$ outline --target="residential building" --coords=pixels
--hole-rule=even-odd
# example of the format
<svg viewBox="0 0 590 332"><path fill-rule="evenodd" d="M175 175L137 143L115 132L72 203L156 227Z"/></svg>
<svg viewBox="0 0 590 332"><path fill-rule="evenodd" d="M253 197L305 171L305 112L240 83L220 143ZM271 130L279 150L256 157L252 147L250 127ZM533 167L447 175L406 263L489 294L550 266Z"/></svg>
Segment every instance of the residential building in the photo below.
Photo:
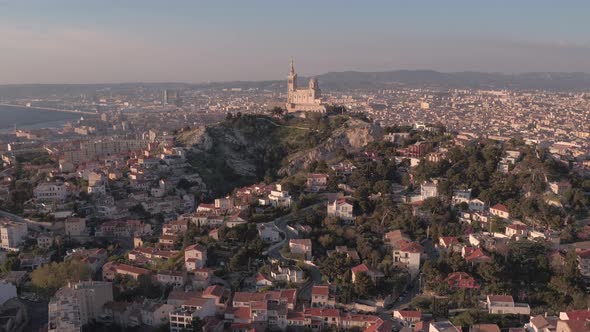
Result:
<svg viewBox="0 0 590 332"><path fill-rule="evenodd" d="M216 307L214 299L199 297L197 298L192 298L187 301L177 310L170 312L169 316L170 326L170 332L193 331L192 322L197 316L200 320L209 317L214 316L216 312Z"/></svg>
<svg viewBox="0 0 590 332"><path fill-rule="evenodd" d="M530 308L528 304L524 303L515 303L512 296L508 295L488 295L486 301L489 314L511 314L530 315Z"/></svg>
<svg viewBox="0 0 590 332"><path fill-rule="evenodd" d="M280 241L281 239L279 231L275 224L271 222L267 223L260 223L256 225L258 232L258 233L260 237L263 241L272 243Z"/></svg>
<svg viewBox="0 0 590 332"><path fill-rule="evenodd" d="M311 306L314 307L324 307L328 306L329 302L329 286L327 285L314 285L313 287L312 285L311 300Z"/></svg>
<svg viewBox="0 0 590 332"><path fill-rule="evenodd" d="M148 276L151 274L150 270L125 264L113 262L108 262L104 264L102 273L103 277L103 280L113 281L117 275L128 276L133 279L138 280L142 276Z"/></svg>
<svg viewBox="0 0 590 332"><path fill-rule="evenodd" d="M525 324L525 328L534 332L555 332L557 325L558 317L553 316L541 315L536 315L538 316L531 317L529 323Z"/></svg>
<svg viewBox="0 0 590 332"><path fill-rule="evenodd" d="M414 327L416 323L420 322L422 318L422 313L421 311L413 310L395 310L393 313L393 317L401 321L401 324L406 327Z"/></svg>
<svg viewBox="0 0 590 332"><path fill-rule="evenodd" d="M49 303L49 312L48 331L55 332L75 332L82 331L83 326L98 319L102 312L104 304L113 300L112 284L110 282L92 281L83 281L75 284L68 284L68 286L61 288L51 299Z"/></svg>
<svg viewBox="0 0 590 332"><path fill-rule="evenodd" d="M328 175L323 173L312 173L312 174L307 175L306 186L307 191L313 192L317 192L326 190L327 186L328 179Z"/></svg>
<svg viewBox="0 0 590 332"><path fill-rule="evenodd" d="M446 280L447 283L451 289L479 289L480 287L472 276L465 272L454 272L449 275Z"/></svg>
<svg viewBox="0 0 590 332"><path fill-rule="evenodd" d="M355 218L353 210L353 203L349 199L345 198L338 198L331 202L328 202L327 211L328 216L331 216L339 218L345 221L354 221Z"/></svg>
<svg viewBox="0 0 590 332"><path fill-rule="evenodd" d="M24 222L17 222L10 220L6 219L2 219L0 222L0 247L7 250L15 251L19 251L19 246L23 243L27 236L27 224Z"/></svg>
<svg viewBox="0 0 590 332"><path fill-rule="evenodd" d="M366 265L366 264L362 263L362 264L356 266L351 269L352 275L352 282L355 283L361 273L363 273L367 275L373 282L375 285L379 279L385 276L382 272L375 269Z"/></svg>
<svg viewBox="0 0 590 332"><path fill-rule="evenodd" d="M311 259L312 255L312 243L310 239L290 239L289 242L289 246L291 253L296 254L300 254L304 256L304 259L308 260Z"/></svg>
<svg viewBox="0 0 590 332"><path fill-rule="evenodd" d="M506 236L511 237L525 237L528 235L529 231L528 227L524 224L516 222L507 226L506 227L505 232Z"/></svg>
<svg viewBox="0 0 590 332"><path fill-rule="evenodd" d="M43 249L47 249L51 247L53 243L53 237L49 234L42 233L37 236L37 245L38 247Z"/></svg>
<svg viewBox="0 0 590 332"><path fill-rule="evenodd" d="M86 235L86 223L85 218L71 217L66 219L64 223L65 225L65 234L68 236L79 236Z"/></svg>
<svg viewBox="0 0 590 332"><path fill-rule="evenodd" d="M181 271L161 270L156 275L156 279L160 284L167 285L172 285L175 287L182 287L186 282L186 273Z"/></svg>
<svg viewBox="0 0 590 332"><path fill-rule="evenodd" d="M67 188L65 184L61 182L56 182L54 183L41 183L36 186L33 191L34 197L37 202L56 202L56 203L65 201L68 193Z"/></svg>
<svg viewBox="0 0 590 332"><path fill-rule="evenodd" d="M438 187L436 182L424 182L421 186L421 198L422 200L426 200L428 198L433 198L438 197Z"/></svg>
<svg viewBox="0 0 590 332"><path fill-rule="evenodd" d="M588 321L584 320L559 320L558 322L557 320L555 332L590 332L590 328L588 325Z"/></svg>
<svg viewBox="0 0 590 332"><path fill-rule="evenodd" d="M280 184L276 184L275 190L272 190L268 196L269 204L274 207L277 208L290 208L292 203L292 199L288 192L282 190L282 186Z"/></svg>
<svg viewBox="0 0 590 332"><path fill-rule="evenodd" d="M412 278L416 277L419 273L421 256L424 250L422 246L416 242L401 239L395 243L392 249L393 257L395 264L400 265L406 268L410 274Z"/></svg>
<svg viewBox="0 0 590 332"><path fill-rule="evenodd" d="M357 251L354 249L348 248L345 246L336 246L334 250L328 250L326 254L330 257L335 254L337 253L341 253L346 255L346 259L347 258L351 260L356 263L360 261L360 258Z"/></svg>
<svg viewBox="0 0 590 332"><path fill-rule="evenodd" d="M497 204L491 207L490 208L490 214L497 216L501 218L508 219L510 215L508 209L505 205L501 204Z"/></svg>
<svg viewBox="0 0 590 332"><path fill-rule="evenodd" d="M428 332L461 332L461 328L459 327L454 326L450 321L446 320L445 321L431 322L429 326Z"/></svg>
<svg viewBox="0 0 590 332"><path fill-rule="evenodd" d="M197 269L205 267L207 259L207 248L199 244L195 244L185 248L184 254L185 266L188 271L193 271Z"/></svg>
<svg viewBox="0 0 590 332"><path fill-rule="evenodd" d="M291 283L299 283L304 281L304 274L302 269L296 266L284 266L278 265L275 270L274 267L270 273L272 278L277 281L283 281Z"/></svg>
<svg viewBox="0 0 590 332"><path fill-rule="evenodd" d="M471 326L470 332L501 332L500 328L495 324L475 324Z"/></svg>

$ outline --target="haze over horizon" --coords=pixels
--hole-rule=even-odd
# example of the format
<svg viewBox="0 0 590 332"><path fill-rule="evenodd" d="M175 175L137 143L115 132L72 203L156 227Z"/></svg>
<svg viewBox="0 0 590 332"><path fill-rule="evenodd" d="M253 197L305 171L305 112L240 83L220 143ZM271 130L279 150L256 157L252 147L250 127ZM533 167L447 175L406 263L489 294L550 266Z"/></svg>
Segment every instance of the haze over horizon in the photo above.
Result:
<svg viewBox="0 0 590 332"><path fill-rule="evenodd" d="M0 84L47 83L186 82L272 80L285 79L289 58L294 57L297 71L303 76L342 71L375 71L429 69L445 72L468 71L514 73L529 72L590 72L590 22L585 17L590 10L590 3L582 1L566 1L558 2L525 0L514 4L512 0L481 4L470 1L422 1L418 4L399 1L334 1L285 3L273 1L173 1L86 1L58 0L49 2L38 0L0 1L0 53Z"/></svg>

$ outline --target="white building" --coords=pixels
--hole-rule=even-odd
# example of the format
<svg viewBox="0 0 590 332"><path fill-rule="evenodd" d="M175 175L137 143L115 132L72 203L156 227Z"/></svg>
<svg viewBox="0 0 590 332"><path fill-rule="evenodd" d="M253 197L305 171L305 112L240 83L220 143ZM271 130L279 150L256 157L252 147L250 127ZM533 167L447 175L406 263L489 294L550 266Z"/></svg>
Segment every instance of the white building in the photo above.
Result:
<svg viewBox="0 0 590 332"><path fill-rule="evenodd" d="M33 191L34 197L36 201L43 202L62 202L66 199L67 195L67 188L65 184L60 182L54 183L41 183L37 185Z"/></svg>
<svg viewBox="0 0 590 332"><path fill-rule="evenodd" d="M193 271L200 268L204 267L206 265L207 257L207 248L199 244L195 244L186 248L184 253L185 265L187 271Z"/></svg>
<svg viewBox="0 0 590 332"><path fill-rule="evenodd" d="M268 196L269 204L274 207L277 208L290 208L292 203L292 201L291 197L287 191L283 191L281 186L280 184L276 184L276 189L271 191L271 192Z"/></svg>
<svg viewBox="0 0 590 332"><path fill-rule="evenodd" d="M304 281L304 276L303 272L300 267L294 266L288 267L278 266L277 270L271 270L271 277L278 281L285 281L291 283L299 283Z"/></svg>
<svg viewBox="0 0 590 332"><path fill-rule="evenodd" d="M304 255L305 259L311 259L312 253L312 243L310 239L290 239L289 242L289 246L291 253Z"/></svg>
<svg viewBox="0 0 590 332"><path fill-rule="evenodd" d="M43 249L47 249L51 247L53 243L53 237L47 234L39 234L37 238L37 245L38 247Z"/></svg>
<svg viewBox="0 0 590 332"><path fill-rule="evenodd" d="M80 332L83 326L97 319L102 312L103 307L105 303L113 301L112 285L110 282L94 281L84 281L61 288L51 299L49 303L49 314L48 331L52 332L73 331Z"/></svg>
<svg viewBox="0 0 590 332"><path fill-rule="evenodd" d="M497 216L501 218L508 219L510 216L508 209L505 205L501 204L496 204L490 208L490 214Z"/></svg>
<svg viewBox="0 0 590 332"><path fill-rule="evenodd" d="M485 209L485 202L482 201L482 200L475 198L477 199L473 199L469 200L468 204L469 206L469 210L472 211L483 212Z"/></svg>
<svg viewBox="0 0 590 332"><path fill-rule="evenodd" d="M20 246L24 241L27 235L27 224L23 222L21 223L16 222L9 220L5 219L0 222L0 236L1 240L0 245L1 248L13 251L18 251Z"/></svg>
<svg viewBox="0 0 590 332"><path fill-rule="evenodd" d="M307 112L326 113L326 107L322 104L321 93L317 79L313 78L309 80L309 88L305 89L299 88L297 84L297 74L295 73L293 61L291 61L290 70L288 77L288 94L286 108L288 112Z"/></svg>
<svg viewBox="0 0 590 332"><path fill-rule="evenodd" d="M216 209L227 210L231 208L232 208L232 202L230 198L228 197L224 197L226 198L221 198L215 199L214 204L214 205Z"/></svg>
<svg viewBox="0 0 590 332"><path fill-rule="evenodd" d="M450 321L446 320L445 321L431 322L429 326L428 332L461 332L461 328L459 327L455 327Z"/></svg>
<svg viewBox="0 0 590 332"><path fill-rule="evenodd" d="M86 228L85 219L83 218L68 218L65 222L65 234L69 236L78 236L85 235L86 233Z"/></svg>
<svg viewBox="0 0 590 332"><path fill-rule="evenodd" d="M182 287L186 282L186 276L185 272L179 271L166 271L162 270L157 272L156 279L160 284L167 285L172 285L175 287Z"/></svg>
<svg viewBox="0 0 590 332"><path fill-rule="evenodd" d="M408 269L408 271L413 278L417 276L419 272L420 268L420 261L423 250L422 246L415 242L411 242L403 240L400 240L393 248L392 252L395 263L404 267Z"/></svg>
<svg viewBox="0 0 590 332"><path fill-rule="evenodd" d="M353 205L350 201L345 198L340 198L333 201L334 202L329 202L327 208L327 212L328 216L333 216L341 219L347 221L352 221L355 219L353 211Z"/></svg>
<svg viewBox="0 0 590 332"><path fill-rule="evenodd" d="M453 193L452 202L453 206L464 202L468 203L471 198L471 189L466 189L468 190L455 190Z"/></svg>
<svg viewBox="0 0 590 332"><path fill-rule="evenodd" d="M280 234L276 226L271 222L267 223L261 223L256 225L257 227L258 233L261 239L266 242L271 242L271 243L280 241L281 239Z"/></svg>
<svg viewBox="0 0 590 332"><path fill-rule="evenodd" d="M199 317L201 319L208 317L214 316L216 312L215 300L211 298L204 298L200 297L198 298L193 298L185 302L180 309L172 312L169 314L170 328L170 332L192 331L192 322L195 317Z"/></svg>
<svg viewBox="0 0 590 332"><path fill-rule="evenodd" d="M530 308L528 304L524 303L515 303L512 296L508 295L488 295L486 301L489 313L492 314L509 314L530 315Z"/></svg>
<svg viewBox="0 0 590 332"><path fill-rule="evenodd" d="M311 300L311 306L314 307L324 307L328 305L330 301L329 300L329 286L325 285L314 285L313 287L312 285Z"/></svg>
<svg viewBox="0 0 590 332"><path fill-rule="evenodd" d="M426 182L421 185L421 199L424 200L428 198L438 197L438 191L437 184L433 182Z"/></svg>
<svg viewBox="0 0 590 332"><path fill-rule="evenodd" d="M105 194L106 192L106 187L105 178L103 174L102 173L94 172L90 172L88 175L88 185L87 192L90 194Z"/></svg>

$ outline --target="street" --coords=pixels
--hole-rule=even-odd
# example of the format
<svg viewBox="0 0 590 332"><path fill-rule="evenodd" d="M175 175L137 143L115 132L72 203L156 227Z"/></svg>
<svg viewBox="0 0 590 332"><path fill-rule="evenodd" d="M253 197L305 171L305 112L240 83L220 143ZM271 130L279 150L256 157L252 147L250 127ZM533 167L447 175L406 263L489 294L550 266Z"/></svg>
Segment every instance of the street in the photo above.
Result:
<svg viewBox="0 0 590 332"><path fill-rule="evenodd" d="M298 211L299 216L295 217L292 213L278 218L273 221L274 224L284 236L284 239L280 242L272 246L268 249L267 253L270 258L276 259L293 260L283 256L280 252L281 248L288 244L289 240L299 238L299 235L290 230L288 227L289 222L302 219L307 213L313 212L316 207L324 205L324 203L318 203L302 209ZM313 285L318 285L323 283L320 271L317 267L309 262L304 262L311 278L298 290L298 298L304 300L311 300L311 290Z"/></svg>

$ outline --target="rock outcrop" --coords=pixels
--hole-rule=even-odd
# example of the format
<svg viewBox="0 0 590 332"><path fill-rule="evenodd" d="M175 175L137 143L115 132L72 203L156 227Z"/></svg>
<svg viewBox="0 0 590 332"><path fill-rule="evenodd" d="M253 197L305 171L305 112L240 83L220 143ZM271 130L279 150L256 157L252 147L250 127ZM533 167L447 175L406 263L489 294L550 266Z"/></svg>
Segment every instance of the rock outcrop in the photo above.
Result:
<svg viewBox="0 0 590 332"><path fill-rule="evenodd" d="M380 126L357 119L351 118L342 125L341 128L337 129L331 133L330 137L319 143L316 147L296 153L288 157L288 165L282 168L278 174L291 175L307 167L314 161L318 160L331 161L344 153L352 153L357 152L365 146L373 141L380 140L383 134L382 128Z"/></svg>

